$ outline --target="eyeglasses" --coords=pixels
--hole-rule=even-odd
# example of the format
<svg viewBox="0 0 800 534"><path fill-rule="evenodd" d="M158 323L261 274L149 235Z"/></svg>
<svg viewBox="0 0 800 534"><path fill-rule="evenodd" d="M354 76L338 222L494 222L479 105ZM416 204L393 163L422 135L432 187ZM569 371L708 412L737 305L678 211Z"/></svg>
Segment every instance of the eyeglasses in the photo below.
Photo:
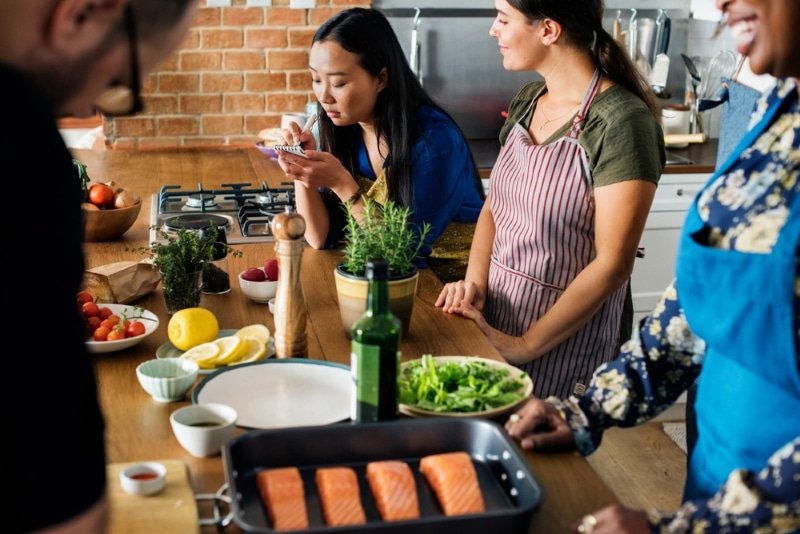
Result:
<svg viewBox="0 0 800 534"><path fill-rule="evenodd" d="M105 90L95 101L95 107L102 114L110 117L132 115L142 111L143 105L140 94L140 76L135 19L132 5L128 3L124 12L124 24L128 38L130 53L129 59L130 65L130 86L116 85Z"/></svg>

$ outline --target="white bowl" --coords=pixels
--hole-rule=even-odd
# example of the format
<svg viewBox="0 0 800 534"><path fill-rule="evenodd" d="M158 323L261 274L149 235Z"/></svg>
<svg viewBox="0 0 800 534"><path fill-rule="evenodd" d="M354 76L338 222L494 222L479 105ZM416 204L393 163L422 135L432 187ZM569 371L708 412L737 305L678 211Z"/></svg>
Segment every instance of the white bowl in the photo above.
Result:
<svg viewBox="0 0 800 534"><path fill-rule="evenodd" d="M167 470L163 464L155 462L144 462L131 465L120 472L120 483L124 491L131 494L140 495L150 495L159 492L165 487Z"/></svg>
<svg viewBox="0 0 800 534"><path fill-rule="evenodd" d="M188 390L192 387L198 374L199 366L195 361L179 358L167 358L144 361L136 369L137 377L143 389L147 392L158 402L170 402L183 400Z"/></svg>
<svg viewBox="0 0 800 534"><path fill-rule="evenodd" d="M219 454L222 446L226 442L232 437L238 416L237 411L228 405L216 403L207 403L188 406L177 409L170 415L170 423L176 438L183 448L195 457L205 457Z"/></svg>
<svg viewBox="0 0 800 534"><path fill-rule="evenodd" d="M159 325L159 319L154 313L140 307L120 304L102 304L98 303L99 308L108 307L116 315L122 317L123 313L128 320L140 319L145 327L144 334L137 336L118 340L104 341L94 341L90 336L86 341L86 345L90 353L105 353L119 351L134 346L156 331Z"/></svg>
<svg viewBox="0 0 800 534"><path fill-rule="evenodd" d="M275 311L275 303L276 299L274 297L268 300L268 308L270 313L274 315Z"/></svg>
<svg viewBox="0 0 800 534"><path fill-rule="evenodd" d="M265 304L276 295L277 287L278 282L266 280L262 281L249 281L243 278L244 270L239 275L239 285L243 292L252 300L259 303ZM258 269L263 271L263 267Z"/></svg>

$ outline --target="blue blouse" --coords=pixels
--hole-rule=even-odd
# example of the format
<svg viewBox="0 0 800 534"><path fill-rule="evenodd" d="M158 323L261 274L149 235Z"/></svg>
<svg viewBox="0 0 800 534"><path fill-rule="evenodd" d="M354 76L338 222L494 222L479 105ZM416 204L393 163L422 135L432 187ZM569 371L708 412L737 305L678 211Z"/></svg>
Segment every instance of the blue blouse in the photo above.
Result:
<svg viewBox="0 0 800 534"><path fill-rule="evenodd" d="M546 399L558 407L572 428L577 446L583 454L590 454L600 445L603 429L613 426L629 427L642 423L668 408L701 372L705 348L704 341L693 334L682 309L674 281L650 315L642 321L633 338L624 345L618 358L598 368L585 395L564 401L554 398ZM699 214L710 229L709 244L718 248L752 253L769 254L789 215L789 207L800 193L800 108L795 81L781 82L759 102L750 126L756 123L771 104L781 99L782 113L748 150L747 164L736 165L707 185L697 200ZM797 429L797 437L775 452L764 467L757 473L742 469L734 471L715 496L707 501L686 501L675 514L652 511L648 513L652 532L800 532L800 414L776 414L775 424L793 424ZM794 289L794 315L795 355L800 366L800 251L798 246L796 283Z"/></svg>
<svg viewBox="0 0 800 534"><path fill-rule="evenodd" d="M429 245L435 241L452 221L465 222L476 222L483 204L478 187L479 182L467 142L453 121L437 109L422 105L417 116L421 133L412 150L411 178L413 183L410 223L419 228L424 221L431 225L431 230L426 240L428 246L423 248L423 255L427 256L430 252ZM325 248L337 247L344 236L344 219L341 203L335 195L330 194L325 197L330 219L330 228ZM357 175L373 181L377 178L371 166L365 144L359 142L357 149ZM423 267L425 262L417 265Z"/></svg>

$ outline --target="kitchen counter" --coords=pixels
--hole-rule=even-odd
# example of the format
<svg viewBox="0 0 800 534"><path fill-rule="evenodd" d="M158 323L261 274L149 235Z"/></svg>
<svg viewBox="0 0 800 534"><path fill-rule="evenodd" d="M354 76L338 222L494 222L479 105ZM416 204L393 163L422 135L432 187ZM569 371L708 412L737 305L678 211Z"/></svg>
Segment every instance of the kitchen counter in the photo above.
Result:
<svg viewBox="0 0 800 534"><path fill-rule="evenodd" d="M95 355L100 397L106 420L108 462L174 459L187 463L195 493L215 493L225 480L221 457L195 458L184 451L173 437L169 422L169 414L189 401L158 404L143 391L136 380L135 369L138 364L154 357L156 349L167 340L167 316L160 287L135 303L157 314L161 322L156 332L136 346L121 352ZM274 187L285 178L277 165L254 149L194 149L148 152L95 151L76 150L74 155L87 164L89 175L95 180L113 180L140 193L144 203L138 220L119 242L87 243L85 247L87 267L140 258L128 249L147 244L150 195L165 183L191 187L202 181L206 187L228 182L265 182ZM597 475L586 460L573 451L527 452L525 456L545 491L545 500L534 516L531 532L567 532L571 524L585 514L617 501L616 497ZM404 360L418 358L423 354L473 354L496 359L501 358L472 322L459 317L446 315L433 306L442 284L429 270L422 270L420 276L410 332L401 345ZM301 279L308 311L308 350L310 358L349 364L350 344L341 327L332 270L340 257L339 251L320 251L306 248L302 260ZM272 330L275 324L266 306L249 301L234 280L231 292L225 295L203 295L202 305L215 313L222 328L235 328L254 323L264 323ZM240 257L228 257L229 271L232 275L275 256L273 243L254 243L234 246L244 254ZM209 517L211 512L201 508L201 516ZM239 531L235 524L226 531Z"/></svg>
<svg viewBox="0 0 800 534"><path fill-rule="evenodd" d="M670 163L669 158L663 174L694 174L698 173L709 174L714 170L716 162L717 144L718 139L712 138L705 143L697 144L690 144L686 149L668 148L667 152L689 161L689 163ZM468 141L482 178L488 178L495 162L500 148L499 141L495 139L476 139Z"/></svg>

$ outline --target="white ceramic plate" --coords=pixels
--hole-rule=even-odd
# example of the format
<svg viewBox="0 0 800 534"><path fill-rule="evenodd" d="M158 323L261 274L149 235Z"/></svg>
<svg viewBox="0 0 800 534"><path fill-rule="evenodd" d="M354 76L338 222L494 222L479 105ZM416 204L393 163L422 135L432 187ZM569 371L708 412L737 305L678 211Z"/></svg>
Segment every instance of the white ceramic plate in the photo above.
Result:
<svg viewBox="0 0 800 534"><path fill-rule="evenodd" d="M510 370L509 378L521 375L523 382L523 397L519 401L495 408L487 410L472 412L439 412L422 409L415 406L401 403L398 408L401 413L414 417L426 417L430 416L449 417L473 417L494 418L505 414L511 411L527 400L533 392L533 383L529 375L523 371L507 363L495 360L473 356L439 356L434 358L436 364L452 362L481 361L492 367ZM400 368L405 368L409 362L404 362Z"/></svg>
<svg viewBox="0 0 800 534"><path fill-rule="evenodd" d="M86 341L86 345L90 353L105 353L119 351L134 346L158 329L159 319L154 313L140 307L120 304L108 304L98 303L98 308L108 307L116 315L122 317L123 313L127 319L132 320L140 318L145 327L145 333L139 336L119 340L105 341L93 341L90 336Z"/></svg>
<svg viewBox="0 0 800 534"><path fill-rule="evenodd" d="M325 425L348 419L350 415L352 377L348 366L317 360L295 359L274 359L219 370L203 379L195 388L192 394L192 400L195 404L206 403L219 403L231 406L238 411L237 425L248 428L269 429L293 427Z"/></svg>
<svg viewBox="0 0 800 534"><path fill-rule="evenodd" d="M184 352L174 346L171 342L167 341L156 349L156 358L160 359L167 358L179 358ZM275 355L274 341L271 335L267 345L265 358L269 358ZM220 329L217 338L225 337L234 335L239 329ZM207 369L199 368L199 374L206 375L215 372L219 370L228 368L229 366L225 365L212 369Z"/></svg>

